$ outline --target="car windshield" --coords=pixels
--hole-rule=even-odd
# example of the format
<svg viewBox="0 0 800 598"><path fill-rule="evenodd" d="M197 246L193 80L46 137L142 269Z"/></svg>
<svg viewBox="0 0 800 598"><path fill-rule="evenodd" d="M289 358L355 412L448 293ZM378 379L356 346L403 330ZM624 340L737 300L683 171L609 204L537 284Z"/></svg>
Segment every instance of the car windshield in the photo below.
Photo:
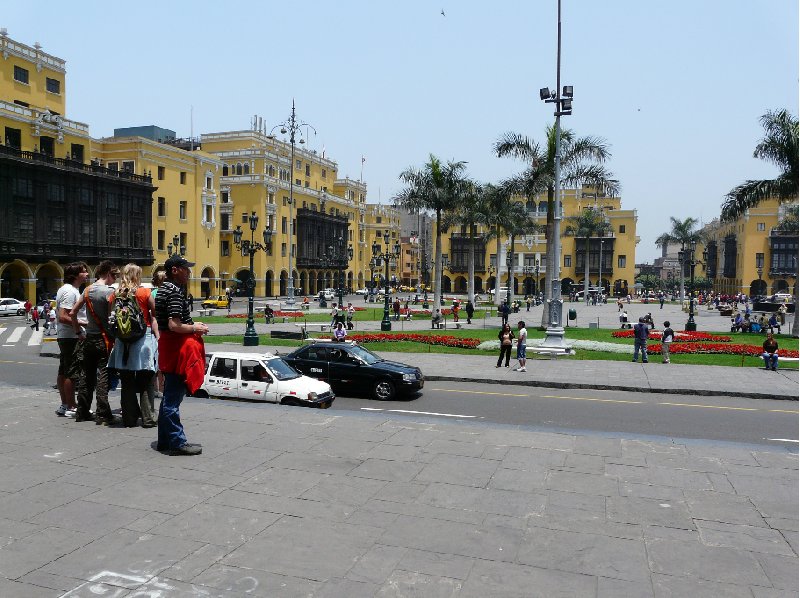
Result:
<svg viewBox="0 0 800 598"><path fill-rule="evenodd" d="M272 359L266 362L267 367L277 380L281 381L293 379L299 377L300 374L280 358Z"/></svg>
<svg viewBox="0 0 800 598"><path fill-rule="evenodd" d="M360 346L353 346L350 351L351 355L357 357L368 364L371 365L377 362L382 361L382 359L373 353L366 349Z"/></svg>

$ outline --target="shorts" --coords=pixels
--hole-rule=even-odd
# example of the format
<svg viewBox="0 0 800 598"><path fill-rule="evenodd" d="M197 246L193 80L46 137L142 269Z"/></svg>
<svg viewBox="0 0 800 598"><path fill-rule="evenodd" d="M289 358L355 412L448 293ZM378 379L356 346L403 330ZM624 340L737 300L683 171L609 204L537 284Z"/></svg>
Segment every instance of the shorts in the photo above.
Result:
<svg viewBox="0 0 800 598"><path fill-rule="evenodd" d="M76 338L61 338L57 340L60 352L58 375L75 380L79 380L82 375L83 347L83 342Z"/></svg>
<svg viewBox="0 0 800 598"><path fill-rule="evenodd" d="M517 346L517 353L516 358L519 359L526 359L526 344L522 344Z"/></svg>

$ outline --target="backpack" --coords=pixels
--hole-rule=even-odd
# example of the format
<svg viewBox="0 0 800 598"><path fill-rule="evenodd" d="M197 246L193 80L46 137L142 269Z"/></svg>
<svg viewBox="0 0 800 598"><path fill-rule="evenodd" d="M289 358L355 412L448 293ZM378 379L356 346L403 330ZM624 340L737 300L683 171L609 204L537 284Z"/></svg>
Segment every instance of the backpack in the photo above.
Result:
<svg viewBox="0 0 800 598"><path fill-rule="evenodd" d="M110 334L121 341L124 347L123 358L123 363L127 363L130 345L145 336L147 328L144 316L134 293L124 297L116 296L109 316L108 329Z"/></svg>

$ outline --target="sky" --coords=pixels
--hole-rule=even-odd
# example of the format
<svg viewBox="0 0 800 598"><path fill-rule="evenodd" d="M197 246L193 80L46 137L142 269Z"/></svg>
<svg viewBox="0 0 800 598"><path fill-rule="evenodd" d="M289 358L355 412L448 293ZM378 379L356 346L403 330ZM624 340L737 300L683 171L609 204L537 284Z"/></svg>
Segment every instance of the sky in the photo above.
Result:
<svg viewBox="0 0 800 598"><path fill-rule="evenodd" d="M339 177L361 178L367 183L369 203L389 203L401 187L398 175L406 168L423 166L431 153L444 160L467 161L467 174L477 181L495 183L523 169L524 164L492 154L493 143L508 130L542 141L546 127L554 121L552 105L539 101L538 88L556 86L557 0L502 1L453 0L257 2L160 1L142 0L134 4L85 0L66 5L52 1L34 1L23 7L17 0L0 0L0 24L12 39L31 45L38 41L46 52L67 60L67 117L90 125L92 137L112 136L114 128L153 124L177 131L177 136L248 129L253 113L264 117L269 128L287 119L294 99L298 118L314 126L306 145L339 163ZM661 253L653 241L669 228L669 216L713 220L726 193L743 180L776 177L777 168L751 156L763 133L758 118L768 110L785 109L798 114L798 0L674 0L665 3L636 0L562 0L562 84L574 86L573 115L562 118L562 125L577 134L605 138L613 155L606 165L620 182L623 208L638 210L636 262L650 262Z"/></svg>

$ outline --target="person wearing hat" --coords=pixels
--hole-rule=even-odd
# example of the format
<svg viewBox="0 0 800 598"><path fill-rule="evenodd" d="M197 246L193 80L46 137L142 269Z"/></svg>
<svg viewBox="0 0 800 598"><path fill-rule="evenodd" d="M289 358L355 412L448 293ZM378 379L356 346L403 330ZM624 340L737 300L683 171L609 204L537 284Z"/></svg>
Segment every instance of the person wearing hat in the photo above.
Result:
<svg viewBox="0 0 800 598"><path fill-rule="evenodd" d="M180 416L180 405L187 391L194 393L202 384L205 366L205 354L202 335L208 333L207 325L192 320L186 293L186 286L190 273L190 267L195 265L179 255L173 255L165 263L166 279L159 289L155 300L156 315L160 336L158 343L159 357L159 367L165 378L164 389L158 417L158 437L157 450L173 455L199 455L202 451L201 445L187 442Z"/></svg>

